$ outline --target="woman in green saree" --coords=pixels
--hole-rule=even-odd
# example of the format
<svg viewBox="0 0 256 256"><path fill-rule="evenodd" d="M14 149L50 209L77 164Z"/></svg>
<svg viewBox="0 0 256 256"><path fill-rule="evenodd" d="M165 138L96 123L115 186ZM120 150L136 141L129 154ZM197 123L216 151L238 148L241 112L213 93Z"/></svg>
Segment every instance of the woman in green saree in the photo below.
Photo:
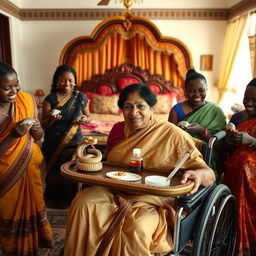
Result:
<svg viewBox="0 0 256 256"><path fill-rule="evenodd" d="M60 173L60 166L65 162L71 159L72 155L75 153L77 145L82 141L82 134L79 124L86 124L90 122L90 114L88 106L88 100L85 95L77 90L76 81L76 74L73 68L65 65L62 65L57 68L53 77L51 93L45 98L43 105L42 125L45 129L45 136L43 144L43 150L47 165L46 187L45 194L46 203L50 206L60 208L68 206L77 192L77 184L64 179Z"/></svg>
<svg viewBox="0 0 256 256"><path fill-rule="evenodd" d="M226 118L221 108L213 102L209 102L205 100L207 91L207 83L206 79L202 74L198 73L193 69L190 69L187 73L185 83L185 92L187 99L186 101L176 104L171 110L169 116L169 122L176 124L178 126L190 134L194 137L203 141L207 142L212 135L220 131L225 129L226 122ZM220 167L217 166L216 152L215 154L214 152L212 160L212 165L211 167L219 172ZM184 125L182 121L187 121L188 123Z"/></svg>

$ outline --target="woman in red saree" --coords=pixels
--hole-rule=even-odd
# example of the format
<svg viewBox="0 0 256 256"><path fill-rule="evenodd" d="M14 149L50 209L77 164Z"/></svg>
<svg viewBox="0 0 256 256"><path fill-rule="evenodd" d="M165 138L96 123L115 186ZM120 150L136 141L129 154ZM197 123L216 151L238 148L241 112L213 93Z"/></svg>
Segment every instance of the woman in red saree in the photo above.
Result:
<svg viewBox="0 0 256 256"><path fill-rule="evenodd" d="M245 109L242 111L233 115L230 121L236 125L236 130L228 131L227 142L233 146L233 151L225 162L225 170L223 182L228 185L234 195L237 199L238 209L238 226L237 247L236 256L256 256L256 217L255 213L256 197L256 77L247 85L245 92L243 102Z"/></svg>
<svg viewBox="0 0 256 256"><path fill-rule="evenodd" d="M45 206L43 198L43 188L41 178L40 166L43 158L39 146L33 141L40 139L43 135L43 130L37 118L37 108L34 99L30 94L20 91L20 87L16 72L13 68L4 62L0 62L0 245L5 255L12 256L38 255L38 247L52 247L52 237L51 228L46 216Z"/></svg>

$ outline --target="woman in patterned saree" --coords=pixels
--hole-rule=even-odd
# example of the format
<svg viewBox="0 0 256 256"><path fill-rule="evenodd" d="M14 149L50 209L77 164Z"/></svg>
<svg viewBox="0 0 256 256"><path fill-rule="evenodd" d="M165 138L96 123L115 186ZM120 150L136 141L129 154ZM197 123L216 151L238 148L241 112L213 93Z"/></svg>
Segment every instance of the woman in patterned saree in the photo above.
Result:
<svg viewBox="0 0 256 256"><path fill-rule="evenodd" d="M226 118L222 110L219 106L214 103L206 101L207 83L206 78L202 74L198 73L193 69L190 69L187 73L185 83L185 92L187 99L186 101L176 104L171 110L169 116L169 122L173 123L177 125L184 130L189 133L194 137L203 141L207 142L212 135L224 129L226 124ZM222 168L221 163L218 159L216 152L213 152L211 167L215 170L220 174L222 172ZM185 125L179 121L186 121L190 124Z"/></svg>
<svg viewBox="0 0 256 256"><path fill-rule="evenodd" d="M77 184L66 179L60 174L60 166L65 162L71 159L72 155L76 152L76 148L82 139L80 124L86 124L90 122L90 116L88 104L88 100L84 94L78 91L78 88L76 84L76 73L72 67L65 65L57 67L53 77L51 93L46 97L43 103L42 124L45 130L45 136L43 144L43 152L45 156L47 164L47 171L45 197L46 203L51 207L60 208L67 207L71 202L77 191Z"/></svg>
<svg viewBox="0 0 256 256"><path fill-rule="evenodd" d="M74 255L79 256L90 255L123 256L140 255L149 256L156 252L164 256L173 248L173 244L169 228L173 229L175 216L174 207L174 198L134 194L114 191L110 189L94 186L79 192L72 202L69 212L66 233L64 252L65 256ZM195 147L194 142L190 135L168 122L153 120L153 108L156 102L156 95L146 86L139 84L134 84L126 87L121 93L118 104L122 110L125 121L115 124L109 135L107 161L113 163L128 165L131 158L133 148L138 147L142 149L144 167L164 170L168 173L175 167L187 151L194 149L190 157L183 165L184 171L181 183L191 179L196 183L190 193L196 192L200 184L204 186L210 186L215 180L214 173L204 162L200 153Z"/></svg>
<svg viewBox="0 0 256 256"><path fill-rule="evenodd" d="M0 62L0 246L6 256L17 256L38 255L38 247L52 247L52 236L50 226L46 216L45 205L43 199L43 185L42 185L40 168L43 158L39 146L33 141L41 139L43 135L43 130L37 118L37 107L33 98L30 94L20 91L20 86L16 71L10 66L4 62Z"/></svg>
<svg viewBox="0 0 256 256"><path fill-rule="evenodd" d="M256 77L247 85L244 95L243 103L245 108L246 109L233 115L230 121L236 125L236 130L228 131L227 141L233 150L225 162L225 170L223 179L223 183L227 184L237 199L238 207L238 225L237 248L236 256L256 256L256 216L255 212L256 198Z"/></svg>

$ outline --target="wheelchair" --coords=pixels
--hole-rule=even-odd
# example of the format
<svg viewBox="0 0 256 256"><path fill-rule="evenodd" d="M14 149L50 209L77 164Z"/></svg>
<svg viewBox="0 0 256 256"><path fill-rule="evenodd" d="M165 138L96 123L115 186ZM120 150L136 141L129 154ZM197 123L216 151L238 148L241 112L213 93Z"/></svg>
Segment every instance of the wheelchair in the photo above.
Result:
<svg viewBox="0 0 256 256"><path fill-rule="evenodd" d="M177 205L176 218L173 235L174 243L174 247L173 251L166 255L170 256L186 255L195 256L233 256L235 249L237 229L237 218L236 199L231 193L228 187L222 184L216 186L216 184L206 188L200 188L196 194L189 196L182 196L177 199ZM221 131L210 138L209 143L204 143L202 149L202 153L207 164L210 165L212 149L215 142L222 139L225 135L225 131ZM184 249L189 242L191 246L190 250L186 252Z"/></svg>
<svg viewBox="0 0 256 256"><path fill-rule="evenodd" d="M189 196L183 196L177 197L176 216L173 233L174 249L165 256L176 256L180 255L195 256L233 256L236 242L237 226L237 218L236 199L231 193L228 187L222 184L218 185L215 184L209 187L200 187L197 193ZM226 134L223 130L210 138L209 143L203 143L201 150L206 163L210 165L213 146L215 142L221 140ZM191 245L191 250L186 252L184 250L188 244ZM63 256L63 249L59 255L59 256ZM78 190L82 189L80 186Z"/></svg>

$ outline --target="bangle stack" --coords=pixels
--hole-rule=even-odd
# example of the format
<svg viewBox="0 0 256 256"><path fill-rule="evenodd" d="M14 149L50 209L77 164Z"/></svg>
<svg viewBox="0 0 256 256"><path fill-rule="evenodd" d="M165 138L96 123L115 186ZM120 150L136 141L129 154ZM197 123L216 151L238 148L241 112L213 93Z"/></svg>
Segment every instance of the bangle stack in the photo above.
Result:
<svg viewBox="0 0 256 256"><path fill-rule="evenodd" d="M204 132L201 136L203 138L207 138L208 135L208 131L205 127Z"/></svg>

